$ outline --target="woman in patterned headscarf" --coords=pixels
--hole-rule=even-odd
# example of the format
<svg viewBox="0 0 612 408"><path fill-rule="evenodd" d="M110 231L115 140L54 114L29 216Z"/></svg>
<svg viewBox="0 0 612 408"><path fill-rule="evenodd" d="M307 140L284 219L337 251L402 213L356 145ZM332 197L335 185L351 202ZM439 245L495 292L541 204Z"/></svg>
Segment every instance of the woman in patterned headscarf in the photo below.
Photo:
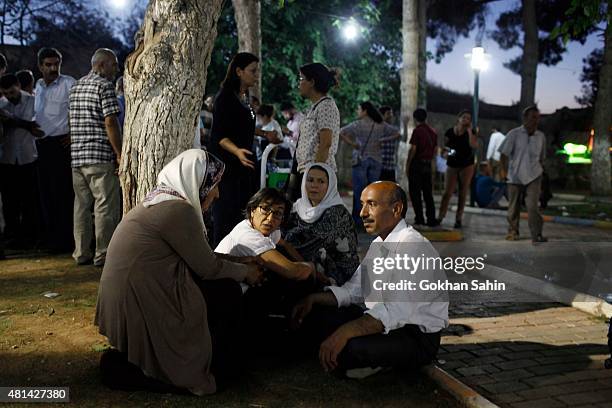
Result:
<svg viewBox="0 0 612 408"><path fill-rule="evenodd" d="M101 360L102 379L109 387L123 389L144 389L160 391L188 391L197 395L215 393L219 382L236 373L239 349L232 346L239 337L241 281L253 285L261 279L261 271L253 264L240 264L221 259L213 253L207 242L202 214L218 196L218 185L224 170L224 164L214 156L202 150L193 149L180 154L163 168L158 177L158 185L145 199L143 203L130 211L122 220L112 237L100 283L95 323L116 349L105 353Z"/></svg>

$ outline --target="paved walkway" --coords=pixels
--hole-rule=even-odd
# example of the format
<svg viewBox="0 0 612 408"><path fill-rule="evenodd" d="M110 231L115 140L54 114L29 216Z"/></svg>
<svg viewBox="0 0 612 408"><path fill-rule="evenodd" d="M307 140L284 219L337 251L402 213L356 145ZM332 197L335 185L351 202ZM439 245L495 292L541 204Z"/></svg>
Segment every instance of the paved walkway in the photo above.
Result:
<svg viewBox="0 0 612 408"><path fill-rule="evenodd" d="M559 303L526 303L531 296L519 289L508 287L512 302L501 302L493 292L479 292L475 295L451 295L451 326L444 336L439 356L439 366L496 404L505 407L538 407L585 406L612 407L612 370L603 369L603 361L610 356L607 345L607 325L604 320ZM530 243L526 219L520 221L524 238L517 242L504 241L507 225L504 217L466 214L463 219L465 242L444 245L462 245L472 243L490 249L511 253L535 248ZM550 223L544 225L544 233L551 243L538 246L536 251L553 253L561 244L607 242L612 242L612 231ZM449 212L443 226L450 229L454 221L454 213ZM370 241L364 233L359 237L362 247ZM540 271L522 271L542 278ZM414 220L413 214L409 211L407 221ZM562 259L556 263L568 263L567 259Z"/></svg>

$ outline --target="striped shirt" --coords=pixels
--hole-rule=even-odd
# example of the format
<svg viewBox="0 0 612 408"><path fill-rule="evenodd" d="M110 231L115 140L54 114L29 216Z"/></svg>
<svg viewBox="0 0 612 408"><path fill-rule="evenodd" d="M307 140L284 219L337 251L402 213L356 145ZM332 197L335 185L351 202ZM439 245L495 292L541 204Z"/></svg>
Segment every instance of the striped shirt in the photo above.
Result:
<svg viewBox="0 0 612 408"><path fill-rule="evenodd" d="M93 71L76 82L70 92L70 122L71 144L72 167L81 167L87 165L114 162L116 158L107 134L105 124L105 117L118 114L120 110L113 84Z"/></svg>

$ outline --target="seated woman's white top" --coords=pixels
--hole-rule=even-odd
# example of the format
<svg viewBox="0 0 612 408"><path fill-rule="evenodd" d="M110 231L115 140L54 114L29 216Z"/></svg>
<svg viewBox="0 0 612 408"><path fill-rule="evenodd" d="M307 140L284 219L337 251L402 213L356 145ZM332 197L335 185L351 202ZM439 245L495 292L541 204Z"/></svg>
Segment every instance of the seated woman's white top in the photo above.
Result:
<svg viewBox="0 0 612 408"><path fill-rule="evenodd" d="M239 257L252 256L257 256L274 249L281 238L281 234L280 230L276 230L268 237L264 236L261 232L255 229L249 221L246 219L236 225L233 229L218 245L215 249L215 253L226 254ZM243 294L248 289L248 285L242 283Z"/></svg>

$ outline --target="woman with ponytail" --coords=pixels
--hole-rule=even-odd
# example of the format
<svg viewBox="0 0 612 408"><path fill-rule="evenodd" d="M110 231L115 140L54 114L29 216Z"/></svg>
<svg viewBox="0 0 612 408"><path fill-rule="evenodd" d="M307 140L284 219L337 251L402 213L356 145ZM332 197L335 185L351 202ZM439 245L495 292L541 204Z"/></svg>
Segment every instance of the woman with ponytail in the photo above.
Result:
<svg viewBox="0 0 612 408"><path fill-rule="evenodd" d="M331 88L338 85L338 72L330 69L320 63L311 63L301 67L299 71L299 91L301 96L311 101L312 105L300 125L300 136L298 141L296 154L297 170L300 175L297 186L301 185L301 179L308 163L320 162L328 164L333 170L337 171L335 159L339 141L340 119L339 111L334 100L327 94Z"/></svg>
<svg viewBox="0 0 612 408"><path fill-rule="evenodd" d="M357 110L357 120L342 128L340 134L341 139L353 148L352 161L353 207L353 218L357 226L362 226L360 215L361 208L360 197L363 189L368 185L380 179L382 165L381 142L397 139L397 129L383 121L382 116L370 101L359 103Z"/></svg>

